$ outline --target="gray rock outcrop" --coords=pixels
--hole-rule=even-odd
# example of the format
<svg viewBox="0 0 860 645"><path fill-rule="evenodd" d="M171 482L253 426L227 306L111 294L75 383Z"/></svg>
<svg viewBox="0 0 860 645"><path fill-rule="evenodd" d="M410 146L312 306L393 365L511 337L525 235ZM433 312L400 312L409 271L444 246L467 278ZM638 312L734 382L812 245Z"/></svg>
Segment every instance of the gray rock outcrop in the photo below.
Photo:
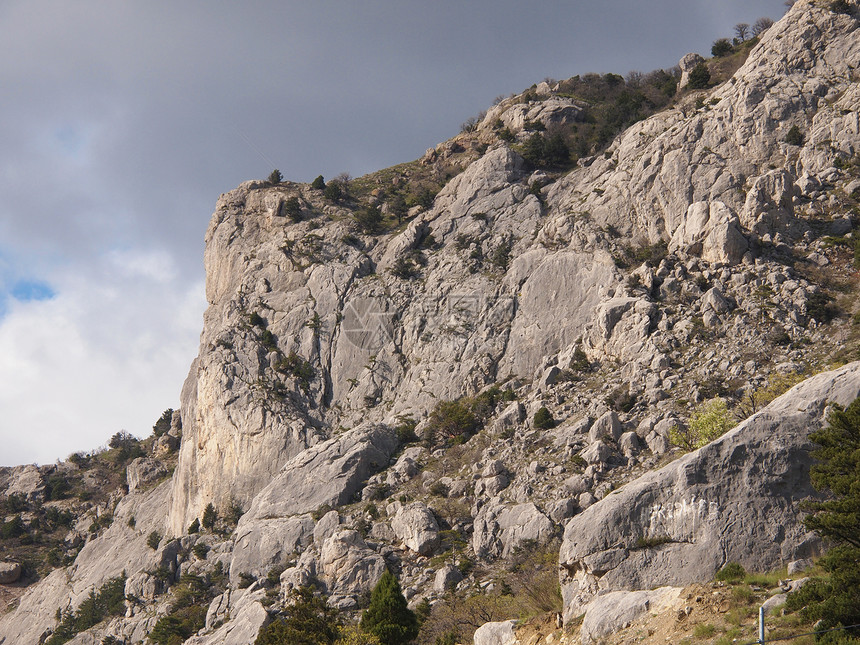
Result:
<svg viewBox="0 0 860 645"><path fill-rule="evenodd" d="M11 584L16 582L20 579L22 572L22 567L20 563L14 562L0 562L0 584Z"/></svg>
<svg viewBox="0 0 860 645"><path fill-rule="evenodd" d="M677 599L682 590L680 588L665 587L657 589L632 592L620 591L608 593L597 597L586 606L580 633L582 645L598 642L606 636L627 627L646 612L655 611Z"/></svg>
<svg viewBox="0 0 860 645"><path fill-rule="evenodd" d="M515 631L516 621L512 620L505 621L486 623L477 629L474 635L473 640L474 645L516 645L517 641Z"/></svg>
<svg viewBox="0 0 860 645"><path fill-rule="evenodd" d="M860 362L816 376L794 388L714 442L636 480L568 521L559 557L566 620L576 615L599 591L646 589L661 585L681 585L709 579L726 562L735 561L750 569L764 570L820 552L820 540L803 526L800 502L816 494L809 481L809 432L822 426L827 405L832 402L846 405L860 395Z"/></svg>
<svg viewBox="0 0 860 645"><path fill-rule="evenodd" d="M398 510L395 516L391 521L391 526L397 538L410 550L421 555L429 555L439 544L439 528L435 517L429 508L421 502L415 502Z"/></svg>

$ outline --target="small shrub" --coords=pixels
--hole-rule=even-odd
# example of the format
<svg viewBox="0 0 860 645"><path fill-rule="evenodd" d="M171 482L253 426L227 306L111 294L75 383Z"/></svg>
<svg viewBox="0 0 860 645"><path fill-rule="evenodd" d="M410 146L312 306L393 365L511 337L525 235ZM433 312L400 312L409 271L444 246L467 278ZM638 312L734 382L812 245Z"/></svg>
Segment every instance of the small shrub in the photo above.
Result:
<svg viewBox="0 0 860 645"><path fill-rule="evenodd" d="M193 522L189 525L188 529L188 533L190 534L194 534L199 532L200 528L200 523L199 519L195 518Z"/></svg>
<svg viewBox="0 0 860 645"><path fill-rule="evenodd" d="M282 182L283 178L282 173L278 169L274 169L267 178L267 182L274 185Z"/></svg>
<svg viewBox="0 0 860 645"><path fill-rule="evenodd" d="M807 300L806 305L807 314L818 322L826 324L838 317L839 313L839 308L834 304L833 299L829 294L820 291L810 295Z"/></svg>
<svg viewBox="0 0 860 645"><path fill-rule="evenodd" d="M429 491L432 495L440 497L448 497L449 492L449 488L439 480L430 486Z"/></svg>
<svg viewBox="0 0 860 645"><path fill-rule="evenodd" d="M788 132L784 138L784 142L790 145L797 146L803 145L805 138L803 134L800 130L797 125L792 125Z"/></svg>
<svg viewBox="0 0 860 645"><path fill-rule="evenodd" d="M686 451L691 451L697 449L718 438L734 426L734 422L728 411L726 403L723 399L716 398L702 404L692 417L687 428L676 426L669 431L669 439L670 443Z"/></svg>
<svg viewBox="0 0 860 645"><path fill-rule="evenodd" d="M830 3L829 7L832 12L837 13L849 15L852 14L852 8L849 2L845 0L835 0Z"/></svg>
<svg viewBox="0 0 860 645"><path fill-rule="evenodd" d="M286 570L286 566L282 564L281 565L277 565L271 568L267 574L266 578L268 583L272 585L280 585L280 577L282 573Z"/></svg>
<svg viewBox="0 0 860 645"><path fill-rule="evenodd" d="M510 239L509 239L502 242L499 246L495 248L490 257L491 263L503 272L506 272L510 263L510 257L512 246Z"/></svg>
<svg viewBox="0 0 860 645"><path fill-rule="evenodd" d="M694 628L693 632L693 636L698 639L707 639L712 637L716 632L716 628L713 624L707 623L697 624Z"/></svg>
<svg viewBox="0 0 860 645"><path fill-rule="evenodd" d="M282 213L290 218L293 222L300 222L302 219L302 213L301 204L299 200L296 196L292 196L283 203L282 209Z"/></svg>
<svg viewBox="0 0 860 645"><path fill-rule="evenodd" d="M329 201L338 202L344 197L344 192L339 182L332 181L325 185L324 191L324 195Z"/></svg>
<svg viewBox="0 0 860 645"><path fill-rule="evenodd" d="M545 407L541 407L535 412L533 419L533 424L536 429L551 429L557 424L549 410Z"/></svg>
<svg viewBox="0 0 860 645"><path fill-rule="evenodd" d="M201 560L206 560L210 547L203 542L199 542L192 547L192 551L195 556L196 557Z"/></svg>
<svg viewBox="0 0 860 645"><path fill-rule="evenodd" d="M159 437L167 433L170 429L174 410L171 408L167 408L161 415L152 428L154 436Z"/></svg>
<svg viewBox="0 0 860 645"><path fill-rule="evenodd" d="M152 550L157 550L160 544L162 537L157 531L152 531L147 538L147 544Z"/></svg>
<svg viewBox="0 0 860 645"><path fill-rule="evenodd" d="M382 228L383 217L379 208L375 206L368 206L358 210L355 214L354 218L361 231L367 234L374 234L380 232Z"/></svg>
<svg viewBox="0 0 860 645"><path fill-rule="evenodd" d="M710 85L711 76L707 66L704 62L701 62L692 69L690 73L687 87L694 90L699 89L705 89Z"/></svg>
<svg viewBox="0 0 860 645"><path fill-rule="evenodd" d="M243 572L239 574L240 581L239 579L238 588L243 589L250 587L255 581L255 577L249 573Z"/></svg>
<svg viewBox="0 0 860 645"><path fill-rule="evenodd" d="M715 576L715 580L720 581L734 583L742 581L746 575L745 569L738 562L729 562L719 570Z"/></svg>
<svg viewBox="0 0 860 645"><path fill-rule="evenodd" d="M716 57L721 57L726 56L732 53L734 49L731 42L726 38L720 38L713 43L711 51L712 55Z"/></svg>
<svg viewBox="0 0 860 645"><path fill-rule="evenodd" d="M453 401L442 401L436 404L431 414L425 435L425 439L432 445L439 445L458 439L463 440L475 433L481 424L471 408L471 400L461 399Z"/></svg>
<svg viewBox="0 0 860 645"><path fill-rule="evenodd" d="M400 443L403 444L407 444L415 442L418 440L415 430L417 423L412 417L402 416L398 418L399 423L395 428L395 432Z"/></svg>
<svg viewBox="0 0 860 645"><path fill-rule="evenodd" d="M210 530L214 528L217 518L217 513L212 503L210 501L205 508L202 518L202 525L205 529Z"/></svg>
<svg viewBox="0 0 860 645"><path fill-rule="evenodd" d="M311 188L318 190L325 190L326 184L322 175L318 175L311 183Z"/></svg>
<svg viewBox="0 0 860 645"><path fill-rule="evenodd" d="M746 605L751 604L755 599L755 594L749 586L745 585L742 585L732 588L732 598L737 602Z"/></svg>

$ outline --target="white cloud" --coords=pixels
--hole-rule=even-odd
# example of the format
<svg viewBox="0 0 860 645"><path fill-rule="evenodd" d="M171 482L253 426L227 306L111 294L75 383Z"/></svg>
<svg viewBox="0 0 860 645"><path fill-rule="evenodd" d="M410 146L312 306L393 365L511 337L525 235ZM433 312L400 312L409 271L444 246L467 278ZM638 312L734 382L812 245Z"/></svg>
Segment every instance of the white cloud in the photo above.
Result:
<svg viewBox="0 0 860 645"><path fill-rule="evenodd" d="M73 278L56 280L58 295L52 300L12 303L6 317L0 321L0 411L0 443L5 447L0 454L0 465L36 462L47 463L79 450L90 450L106 443L112 434L122 429L144 437L165 407L177 407L182 380L197 350L204 303L202 282L187 287L154 275L109 277L101 282Z"/></svg>

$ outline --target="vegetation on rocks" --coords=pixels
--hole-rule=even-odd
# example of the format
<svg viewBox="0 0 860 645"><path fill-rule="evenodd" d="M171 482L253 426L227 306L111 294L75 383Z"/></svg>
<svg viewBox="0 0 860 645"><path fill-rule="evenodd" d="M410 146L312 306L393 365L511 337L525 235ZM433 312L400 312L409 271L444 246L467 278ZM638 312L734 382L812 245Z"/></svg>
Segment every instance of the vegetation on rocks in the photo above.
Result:
<svg viewBox="0 0 860 645"><path fill-rule="evenodd" d="M805 620L816 621L818 631L860 624L860 397L844 409L835 408L831 413L827 427L810 435L810 439L818 446L812 454L817 463L812 467L811 478L814 485L832 497L824 501L808 502L807 507L811 514L806 520L807 526L826 538L832 540L835 546L822 557L819 564L829 576L816 578L789 596L786 606L789 610L798 611ZM836 632L821 635L820 641L826 643L860 643L860 634Z"/></svg>

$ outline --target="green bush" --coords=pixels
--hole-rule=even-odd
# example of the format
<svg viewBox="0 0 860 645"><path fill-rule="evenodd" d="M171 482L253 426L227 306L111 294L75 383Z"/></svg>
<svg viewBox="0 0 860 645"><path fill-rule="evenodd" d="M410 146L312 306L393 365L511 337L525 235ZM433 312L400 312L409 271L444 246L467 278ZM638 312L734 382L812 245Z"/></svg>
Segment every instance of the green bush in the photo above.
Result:
<svg viewBox="0 0 860 645"><path fill-rule="evenodd" d="M695 90L698 89L705 89L710 85L711 76L708 67L704 62L699 62L691 71L689 75L687 88Z"/></svg>
<svg viewBox="0 0 860 645"><path fill-rule="evenodd" d="M549 410L545 407L541 407L535 412L533 419L533 424L536 429L551 429L557 424Z"/></svg>
<svg viewBox="0 0 860 645"><path fill-rule="evenodd" d="M193 534L198 533L200 529L200 523L199 519L195 518L188 528L188 533Z"/></svg>
<svg viewBox="0 0 860 645"><path fill-rule="evenodd" d="M734 49L731 42L726 38L720 38L713 43L711 51L712 55L716 57L722 57L733 53Z"/></svg>
<svg viewBox="0 0 860 645"><path fill-rule="evenodd" d="M398 580L391 572L386 570L372 592L369 607L363 612L360 624L361 629L377 636L383 645L405 645L418 636L419 628L416 615L407 606L407 602L402 593Z"/></svg>
<svg viewBox="0 0 860 645"><path fill-rule="evenodd" d="M300 201L297 196L292 196L283 202L282 213L290 218L293 222L300 222L302 219L302 210Z"/></svg>
<svg viewBox="0 0 860 645"><path fill-rule="evenodd" d="M162 537L157 531L152 531L147 538L147 544L152 550L157 550L160 544Z"/></svg>
<svg viewBox="0 0 860 645"><path fill-rule="evenodd" d="M153 426L153 433L157 438L165 434L170 430L172 418L174 410L171 408L167 408L161 415Z"/></svg>
<svg viewBox="0 0 860 645"><path fill-rule="evenodd" d="M283 182L283 177L281 173L278 169L274 169L267 178L267 182L271 184L277 184Z"/></svg>
<svg viewBox="0 0 860 645"><path fill-rule="evenodd" d="M318 190L325 190L326 184L322 175L318 175L311 183L311 188Z"/></svg>
<svg viewBox="0 0 860 645"><path fill-rule="evenodd" d="M741 582L747 574L745 570L738 562L729 562L716 573L715 580L733 583Z"/></svg>
<svg viewBox="0 0 860 645"><path fill-rule="evenodd" d="M466 440L480 428L480 421L472 409L473 400L464 398L452 401L441 401L437 403L430 415L424 439L433 446L446 444L450 442L461 443Z"/></svg>
<svg viewBox="0 0 860 645"><path fill-rule="evenodd" d="M217 518L217 514L215 508L211 502L207 504L204 510L202 518L202 525L205 529L210 530L214 528Z"/></svg>
<svg viewBox="0 0 860 645"><path fill-rule="evenodd" d="M344 191L340 183L341 182L331 181L325 185L324 192L324 196L331 201L338 202L344 197Z"/></svg>
<svg viewBox="0 0 860 645"><path fill-rule="evenodd" d="M125 575L110 579L103 584L98 591L92 591L89 595L80 605L76 611L70 611L62 612L59 625L55 628L51 636L45 641L45 645L60 645L67 642L80 633L96 625L108 617L123 615L125 611Z"/></svg>
<svg viewBox="0 0 860 645"><path fill-rule="evenodd" d="M20 515L15 515L8 521L0 523L0 539L10 539L22 536L26 533L23 521Z"/></svg>
<svg viewBox="0 0 860 645"><path fill-rule="evenodd" d="M292 591L293 603L285 608L283 617L278 619L261 629L255 641L255 645L332 645L338 637L339 625L337 610L329 606L324 597L316 596L310 587L303 587Z"/></svg>
<svg viewBox="0 0 860 645"><path fill-rule="evenodd" d="M354 218L356 223L361 231L366 234L374 234L379 232L382 228L383 217L379 208L375 206L367 206L356 211Z"/></svg>
<svg viewBox="0 0 860 645"><path fill-rule="evenodd" d="M797 125L792 125L784 138L784 142L790 145L799 146L803 145L805 138L803 134Z"/></svg>
<svg viewBox="0 0 860 645"><path fill-rule="evenodd" d="M669 430L669 440L671 444L686 451L691 451L701 447L721 436L735 425L734 420L729 413L725 400L716 398L702 404L693 415L687 428L676 426Z"/></svg>

